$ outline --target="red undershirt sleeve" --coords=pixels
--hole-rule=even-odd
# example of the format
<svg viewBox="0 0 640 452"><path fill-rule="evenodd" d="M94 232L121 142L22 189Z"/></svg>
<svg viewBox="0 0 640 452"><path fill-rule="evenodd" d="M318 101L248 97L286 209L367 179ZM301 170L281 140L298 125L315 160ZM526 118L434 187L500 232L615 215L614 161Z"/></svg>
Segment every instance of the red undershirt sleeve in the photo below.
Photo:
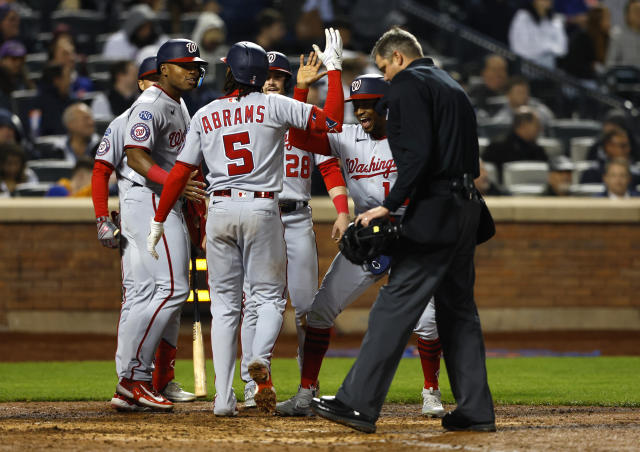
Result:
<svg viewBox="0 0 640 452"><path fill-rule="evenodd" d="M101 160L96 160L93 169L91 183L91 191L95 214L97 218L109 215L108 206L108 198L109 192L108 181L114 169L112 165L105 161Z"/></svg>
<svg viewBox="0 0 640 452"><path fill-rule="evenodd" d="M171 210L182 193L186 185L192 171L197 170L197 166L185 163L177 160L165 181L154 219L158 222L164 222Z"/></svg>
<svg viewBox="0 0 640 452"><path fill-rule="evenodd" d="M337 186L346 186L338 161L335 157L331 159L321 163L317 166L319 170L322 175L325 185L328 191Z"/></svg>

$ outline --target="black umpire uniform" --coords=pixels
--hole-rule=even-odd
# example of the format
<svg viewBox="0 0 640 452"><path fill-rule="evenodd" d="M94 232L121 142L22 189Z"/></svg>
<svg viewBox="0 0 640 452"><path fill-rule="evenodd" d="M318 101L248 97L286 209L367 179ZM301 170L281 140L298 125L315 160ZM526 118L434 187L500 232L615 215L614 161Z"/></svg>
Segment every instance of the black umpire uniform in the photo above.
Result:
<svg viewBox="0 0 640 452"><path fill-rule="evenodd" d="M475 277L474 256L476 244L488 239L494 232L493 221L472 181L479 173L479 155L475 113L466 93L446 72L435 67L430 58L418 58L394 76L385 102L388 109L388 139L398 170L398 178L383 204L390 211L396 210L409 197L410 202L402 222L402 237L393 253L389 282L380 291L370 313L368 329L358 357L336 396L336 400L376 422L398 365L413 329L431 297L435 296L436 320L446 366L457 407L455 413L442 421L452 423L452 427L479 426L490 430L495 421L493 403L487 381L484 344L473 291Z"/></svg>

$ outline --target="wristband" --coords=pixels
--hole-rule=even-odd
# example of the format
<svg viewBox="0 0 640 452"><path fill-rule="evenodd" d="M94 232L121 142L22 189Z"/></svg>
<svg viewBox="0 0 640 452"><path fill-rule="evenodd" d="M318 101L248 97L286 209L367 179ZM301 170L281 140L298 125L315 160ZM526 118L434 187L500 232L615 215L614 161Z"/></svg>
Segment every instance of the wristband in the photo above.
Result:
<svg viewBox="0 0 640 452"><path fill-rule="evenodd" d="M349 214L348 202L348 198L346 194L342 194L334 197L332 200L338 214L344 213Z"/></svg>
<svg viewBox="0 0 640 452"><path fill-rule="evenodd" d="M154 164L149 170L146 177L153 182L163 185L168 177L168 173L156 164Z"/></svg>

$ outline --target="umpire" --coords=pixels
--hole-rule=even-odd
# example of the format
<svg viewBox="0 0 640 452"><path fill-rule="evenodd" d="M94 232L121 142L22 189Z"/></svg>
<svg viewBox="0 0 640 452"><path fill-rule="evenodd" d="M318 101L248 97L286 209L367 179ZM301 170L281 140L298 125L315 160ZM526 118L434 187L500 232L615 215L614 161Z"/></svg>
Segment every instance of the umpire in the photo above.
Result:
<svg viewBox="0 0 640 452"><path fill-rule="evenodd" d="M487 240L495 233L492 218L472 182L479 173L478 143L474 110L462 88L442 70L435 67L431 59L423 57L421 46L413 35L395 27L381 36L372 52L377 65L391 83L390 90L385 100L388 111L388 138L399 176L383 204L359 215L355 220L366 226L372 219L385 217L410 199L402 224L402 235L393 252L389 282L381 289L370 313L368 329L356 361L335 397L315 398L312 408L318 415L368 433L375 432L375 424L397 367L412 331L431 296L435 296L436 320L446 366L457 408L443 417L442 426L448 430L495 431L495 415L485 367L485 352L481 328L473 293L475 274L473 261L476 244Z"/></svg>

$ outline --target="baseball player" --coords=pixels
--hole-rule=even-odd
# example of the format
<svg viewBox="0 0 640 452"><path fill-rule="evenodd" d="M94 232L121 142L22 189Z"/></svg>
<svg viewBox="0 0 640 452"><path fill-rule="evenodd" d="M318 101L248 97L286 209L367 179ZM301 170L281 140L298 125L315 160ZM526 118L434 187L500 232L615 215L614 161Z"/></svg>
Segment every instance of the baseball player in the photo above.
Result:
<svg viewBox="0 0 640 452"><path fill-rule="evenodd" d="M355 125L343 125L343 133L319 136L292 130L290 140L294 146L317 152L324 152L328 148L341 160L349 192L354 202L356 214L380 204L394 183L397 176L397 170L386 137L386 118L376 112L377 103L387 92L389 85L382 76L373 74L356 77L351 85L350 96L345 102L353 102L355 115L360 124ZM366 266L354 265L338 252L323 280L308 314L301 382L297 394L289 400L277 404L276 413L285 416L312 416L310 405L323 358L329 346L331 332L336 316L386 274L390 263L389 257L381 256ZM428 416L444 416L438 385L438 378L441 349L435 324L435 309L431 299L415 330L418 335L418 347L425 378L422 413ZM393 214L399 216L403 214L404 206Z"/></svg>
<svg viewBox="0 0 640 452"><path fill-rule="evenodd" d="M149 232L148 249L153 255L163 232L163 224L193 168L204 159L208 170L210 202L206 228L209 285L211 293L212 337L216 393L213 413L220 416L233 416L237 414L237 401L232 386L237 350L237 335L241 314L244 278L248 279L250 292L258 316L253 344L244 344L251 348L253 357L248 366L250 376L258 385L254 398L259 409L272 413L275 408L276 398L270 374L270 356L282 324L282 316L286 303L286 247L278 203L283 184L284 134L292 127L321 132L339 132L342 126L318 108L277 94L266 95L261 92L268 74L268 57L262 47L250 42L238 42L231 47L225 60L228 67L225 85L226 96L210 103L198 111L192 119L184 148L169 176ZM323 61L331 71L341 60L341 54L334 50L335 38L327 43Z"/></svg>
<svg viewBox="0 0 640 452"><path fill-rule="evenodd" d="M338 241L349 224L347 194L345 184L337 158L310 153L294 147L288 142L288 131L284 138L284 160L283 188L279 198L281 217L284 226L287 255L287 288L295 313L298 342L298 362L301 367L305 332L305 318L318 288L318 256L311 212L308 202L311 197L311 175L314 163L319 168L330 196L336 208L337 216L331 236ZM250 348L243 345L253 343L257 314L253 300L248 292L248 281L245 279L245 300L242 315L241 336L242 346L241 377L246 383L244 393L244 408L256 407L254 396L257 386L249 376L248 365L252 357ZM262 92L266 94L285 94L291 82L292 74L290 63L284 54L277 52L268 52L269 72ZM327 73L317 73L322 63L312 51L305 65L302 54L293 99L306 101L309 86ZM328 98L324 108L328 115L342 123L343 95L340 86L340 71L336 70L329 73L329 83L336 85L329 92L338 95L337 99Z"/></svg>
<svg viewBox="0 0 640 452"><path fill-rule="evenodd" d="M108 186L111 173L116 170L119 197L121 205L128 189L132 186L135 175L128 166L123 144L128 112L126 111L110 123L97 150L92 179L92 195L98 232L98 240L107 248L120 248L121 258L123 295L118 328L119 333L122 324L126 321L131 303L129 302L135 294L135 287L133 283L129 247L120 233L116 211L113 222L108 215ZM177 382L173 381L174 374L175 348L167 345L175 340L175 334L178 330L180 324L175 324L168 327L156 353L153 377L154 387L165 395L172 402L195 401L195 395L184 391ZM138 72L138 85L141 93L158 81L156 56L143 59ZM117 411L140 411L148 408L136 404L134 400L115 393L110 403ZM122 373L122 342L119 340L115 357L117 375Z"/></svg>
<svg viewBox="0 0 640 452"><path fill-rule="evenodd" d="M152 386L155 350L165 348L175 357L181 307L188 295L189 240L181 209L183 202L178 202L168 219L159 259L152 259L146 251L147 222L146 218L154 213L167 175L184 143L190 118L181 96L183 92L196 88L202 80L206 63L200 58L197 45L192 41L184 39L171 39L161 46L157 55L158 82L144 91L127 113L124 139L124 145L133 185L126 191L121 207L122 233L129 247L131 271L135 289L126 320L119 328L119 348L122 366L116 391L120 395L132 399L139 405L166 412L173 408L173 403L160 393L169 383L171 375L161 375ZM191 189L193 195L203 201L205 192L195 182ZM160 368L173 367L166 363L156 363Z"/></svg>

